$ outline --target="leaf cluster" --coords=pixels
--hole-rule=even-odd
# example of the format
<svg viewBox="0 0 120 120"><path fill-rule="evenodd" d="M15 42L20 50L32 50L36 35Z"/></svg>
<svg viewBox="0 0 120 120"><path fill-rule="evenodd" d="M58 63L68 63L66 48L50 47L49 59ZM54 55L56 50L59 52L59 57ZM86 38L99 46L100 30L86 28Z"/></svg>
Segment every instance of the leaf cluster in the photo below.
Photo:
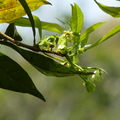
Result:
<svg viewBox="0 0 120 120"><path fill-rule="evenodd" d="M102 25L106 23L104 22L100 22L95 24L91 26L83 32L82 31L84 20L84 16L79 6L75 3L71 6L71 19L69 20L64 19L64 21L69 27L69 29L65 29L58 24L54 23L50 23L42 21L36 16L31 14L31 11L26 1L24 0L19 0L29 18L21 17L12 21L9 21L9 25L7 28L5 33L0 33L0 43L13 49L16 51L27 61L34 67L39 71L45 75L49 76L60 77L65 77L69 76L78 75L84 80L84 84L88 92L93 92L96 88L94 81L100 81L100 78L103 72L105 72L103 69L95 67L86 67L79 65L79 57L87 51L96 46L100 44L120 31L120 25L118 25L111 30L100 39L98 41L97 39L95 43L88 44L89 39L89 35ZM17 63L13 60L4 54L0 52L0 77L1 75L0 84L0 88L6 89L18 92L27 93L28 93L37 97L44 101L45 101L45 99L42 94L38 91L27 72ZM33 31L33 35L34 37L32 46L19 42L22 41L22 38L17 30L16 26L29 27L31 27ZM94 0L99 7L105 12L113 16L114 17L119 17L119 12L118 11L120 8L113 7L109 7L101 4ZM49 31L57 32L56 33L56 34L49 36L42 36L42 29ZM40 40L37 44L36 42L36 38L35 37L36 35L35 28L37 28L39 32Z"/></svg>

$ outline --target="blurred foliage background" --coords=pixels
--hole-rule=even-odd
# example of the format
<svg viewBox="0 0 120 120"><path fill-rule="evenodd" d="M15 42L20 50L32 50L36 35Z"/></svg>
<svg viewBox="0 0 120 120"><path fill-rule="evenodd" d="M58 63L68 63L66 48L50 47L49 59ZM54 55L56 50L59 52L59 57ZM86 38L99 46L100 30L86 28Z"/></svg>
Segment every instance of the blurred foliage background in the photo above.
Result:
<svg viewBox="0 0 120 120"><path fill-rule="evenodd" d="M33 80L35 84L40 91L46 98L46 102L45 103L37 98L30 95L12 92L6 90L0 89L0 120L89 120L119 120L120 116L119 112L120 110L120 60L120 53L119 55L120 49L120 38L119 40L120 32L118 34L111 38L107 41L96 47L88 51L80 57L80 65L85 66L93 66L100 67L106 70L108 74L104 74L104 76L101 81L96 83L97 85L97 89L95 92L89 93L86 90L83 85L83 81L81 80L79 76L67 77L62 78L48 77L41 74L28 63L17 53L11 49L2 45L0 47L1 51L17 61L22 67L26 70ZM39 9L32 13L39 16L42 21L46 21L59 23L56 18L70 18L71 9L70 4L74 3L74 2L78 4L84 13L85 19L84 27L83 31L90 26L98 22L102 22L106 21L107 23L101 27L95 32L91 34L89 43L97 40L100 38L117 24L120 24L120 19L116 18L116 19L102 12L94 2L95 1L83 0L68 0L64 1L52 0L48 0L54 5L50 6L43 6ZM19 31L23 37L25 43L32 44L32 32L30 28L26 28L18 27ZM98 1L102 3L108 5L120 5L120 3L114 0ZM8 24L0 24L0 31L4 32ZM44 30L44 35L50 35L55 33L49 33Z"/></svg>

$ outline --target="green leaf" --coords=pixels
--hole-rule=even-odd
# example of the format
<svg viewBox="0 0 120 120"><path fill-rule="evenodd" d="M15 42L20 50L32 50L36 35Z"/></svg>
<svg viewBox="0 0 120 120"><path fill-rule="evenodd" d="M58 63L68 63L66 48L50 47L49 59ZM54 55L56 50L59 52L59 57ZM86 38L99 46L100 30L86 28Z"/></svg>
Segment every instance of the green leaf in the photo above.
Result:
<svg viewBox="0 0 120 120"><path fill-rule="evenodd" d="M18 32L14 23L10 23L5 32L5 34L14 39L17 41L22 41L22 38Z"/></svg>
<svg viewBox="0 0 120 120"><path fill-rule="evenodd" d="M64 67L66 66L60 64L52 59L45 56L41 54L32 52L27 50L22 49L13 44L9 42L0 41L0 44L3 44L8 46L14 49L15 50L25 59L39 71L44 74L48 76L55 76L60 77L71 76L77 74L84 74L84 73L79 71L75 71L67 67Z"/></svg>
<svg viewBox="0 0 120 120"><path fill-rule="evenodd" d="M89 74L89 72L79 71L76 70L65 66L60 64L60 63L57 62L52 59L41 54L37 53L22 49L11 43L10 42L0 41L0 44L2 44L10 47L15 50L25 59L39 71L44 74L48 76L64 77L68 76L72 76L77 74L80 75L91 75L91 71Z"/></svg>
<svg viewBox="0 0 120 120"><path fill-rule="evenodd" d="M34 40L35 42L35 25L33 17L30 9L29 6L28 6L26 1L24 0L19 0L19 1L23 7L28 16L32 27Z"/></svg>
<svg viewBox="0 0 120 120"><path fill-rule="evenodd" d="M81 42L81 48L83 48L87 43L89 36L89 34L86 34L86 35L82 41Z"/></svg>
<svg viewBox="0 0 120 120"><path fill-rule="evenodd" d="M37 97L44 101L45 101L44 97L43 96L37 89L31 79L27 73L23 68L10 58L7 56L1 53L0 54L0 88L6 89L9 90L16 91L14 92L28 93Z"/></svg>
<svg viewBox="0 0 120 120"><path fill-rule="evenodd" d="M61 26L55 23L43 22L42 20L41 24L42 22L42 29L55 32L60 33L62 33L64 30Z"/></svg>
<svg viewBox="0 0 120 120"><path fill-rule="evenodd" d="M33 16L35 23L36 27L38 28L39 34L40 39L42 39L42 25L40 20L37 16L33 15Z"/></svg>
<svg viewBox="0 0 120 120"><path fill-rule="evenodd" d="M114 35L120 31L120 25L118 25L110 31L100 39L97 43L98 44L102 43L103 42Z"/></svg>
<svg viewBox="0 0 120 120"><path fill-rule="evenodd" d="M101 9L102 10L106 13L114 17L120 17L120 7L110 7L99 3L95 0L94 0L96 3Z"/></svg>
<svg viewBox="0 0 120 120"><path fill-rule="evenodd" d="M107 22L99 22L101 23L97 23L88 28L83 34L82 32L80 39L81 43L81 47L84 47L86 44L87 43L89 34L94 31L102 25L106 23Z"/></svg>
<svg viewBox="0 0 120 120"><path fill-rule="evenodd" d="M118 25L110 31L99 40L95 43L85 49L85 51L94 47L108 39L119 32L120 32L120 25Z"/></svg>
<svg viewBox="0 0 120 120"><path fill-rule="evenodd" d="M42 27L42 29L54 32L56 32L60 33L64 31L64 29L59 25L55 23L50 23L41 21ZM18 19L17 19L11 22L14 22L16 25L26 27L31 27L30 20L28 18L22 17ZM38 29L38 27L35 23L35 27L37 27Z"/></svg>
<svg viewBox="0 0 120 120"><path fill-rule="evenodd" d="M71 30L71 21L68 19L63 18L61 19L57 18L57 19L62 25L64 29L64 30L69 31L67 30Z"/></svg>
<svg viewBox="0 0 120 120"><path fill-rule="evenodd" d="M81 10L77 4L75 2L74 5L71 5L72 9L72 20L71 18L72 26L72 32L75 33L80 33L82 28L83 22L84 21L83 14Z"/></svg>

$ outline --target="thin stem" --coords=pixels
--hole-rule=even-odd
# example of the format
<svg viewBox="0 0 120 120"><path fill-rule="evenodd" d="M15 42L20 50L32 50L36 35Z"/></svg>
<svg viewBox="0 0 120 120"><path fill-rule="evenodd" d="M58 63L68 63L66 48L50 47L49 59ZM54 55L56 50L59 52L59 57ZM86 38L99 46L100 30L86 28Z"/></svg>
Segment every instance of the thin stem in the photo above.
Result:
<svg viewBox="0 0 120 120"><path fill-rule="evenodd" d="M98 45L100 43L98 42L95 43L88 47L83 50L86 51Z"/></svg>
<svg viewBox="0 0 120 120"><path fill-rule="evenodd" d="M66 56L65 55L55 51L53 51L41 49L39 47L33 46L32 46L19 42L12 38L1 32L0 33L0 39L2 39L2 41L7 41L5 42L9 41L13 43L18 46L23 47L36 52L40 52L53 54L58 55L62 57Z"/></svg>
<svg viewBox="0 0 120 120"><path fill-rule="evenodd" d="M57 57L52 56L44 52L45 55L49 57L59 61L64 62L64 60Z"/></svg>
<svg viewBox="0 0 120 120"><path fill-rule="evenodd" d="M75 69L74 66L74 65L69 56L67 55L65 56L69 63L70 63L71 67Z"/></svg>

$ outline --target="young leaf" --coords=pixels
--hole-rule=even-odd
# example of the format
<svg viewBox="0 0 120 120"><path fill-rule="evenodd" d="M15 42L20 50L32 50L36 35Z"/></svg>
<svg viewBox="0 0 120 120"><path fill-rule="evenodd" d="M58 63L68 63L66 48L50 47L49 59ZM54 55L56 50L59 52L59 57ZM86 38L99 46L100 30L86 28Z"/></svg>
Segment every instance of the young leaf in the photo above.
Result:
<svg viewBox="0 0 120 120"><path fill-rule="evenodd" d="M64 31L64 29L59 25L55 23L50 23L41 21L42 27L42 29L54 32L56 32L60 33ZM30 20L28 18L22 17L13 21L11 22L13 22L18 26L27 27L31 27ZM38 27L35 22L35 27L39 28Z"/></svg>
<svg viewBox="0 0 120 120"><path fill-rule="evenodd" d="M120 17L120 7L112 7L106 6L97 2L98 1L94 0L96 3L101 9L102 10L108 14L114 17Z"/></svg>
<svg viewBox="0 0 120 120"><path fill-rule="evenodd" d="M99 22L101 23L97 23L88 28L83 34L82 32L80 39L81 43L81 47L84 47L86 45L88 38L89 34L94 31L102 25L106 23L107 22Z"/></svg>
<svg viewBox="0 0 120 120"><path fill-rule="evenodd" d="M110 31L99 40L95 43L85 49L85 51L94 47L103 42L117 33L120 32L120 25L118 25Z"/></svg>
<svg viewBox="0 0 120 120"><path fill-rule="evenodd" d="M75 33L80 33L82 28L83 22L84 21L83 14L81 10L77 4L74 4L74 6L72 5L71 4L72 8L72 20L71 18L72 26L72 32Z"/></svg>
<svg viewBox="0 0 120 120"><path fill-rule="evenodd" d="M28 93L32 95L37 97L42 100L45 101L44 97L43 96L37 89L31 79L27 73L23 68L10 58L7 56L1 53L0 54L0 88L6 89L9 90L16 91L14 92Z"/></svg>
<svg viewBox="0 0 120 120"><path fill-rule="evenodd" d="M68 31L66 30L71 30L71 21L68 19L63 18L61 19L57 18L57 20L63 25L61 26L65 29L64 30Z"/></svg>
<svg viewBox="0 0 120 120"><path fill-rule="evenodd" d="M98 44L102 43L103 42L114 35L115 34L119 32L120 30L120 25L118 25L110 31L100 39L97 43Z"/></svg>
<svg viewBox="0 0 120 120"><path fill-rule="evenodd" d="M16 46L11 43L2 41L0 41L1 44L4 44L14 49L15 50L25 59L39 71L44 74L48 76L55 76L60 77L71 76L76 74L80 74L82 72L77 72L72 70L72 69L66 67L58 63L52 59L49 58L41 54L32 52L27 50L22 49Z"/></svg>
<svg viewBox="0 0 120 120"><path fill-rule="evenodd" d="M81 48L83 48L87 43L89 36L89 34L86 34L86 35L82 41L81 42Z"/></svg>

